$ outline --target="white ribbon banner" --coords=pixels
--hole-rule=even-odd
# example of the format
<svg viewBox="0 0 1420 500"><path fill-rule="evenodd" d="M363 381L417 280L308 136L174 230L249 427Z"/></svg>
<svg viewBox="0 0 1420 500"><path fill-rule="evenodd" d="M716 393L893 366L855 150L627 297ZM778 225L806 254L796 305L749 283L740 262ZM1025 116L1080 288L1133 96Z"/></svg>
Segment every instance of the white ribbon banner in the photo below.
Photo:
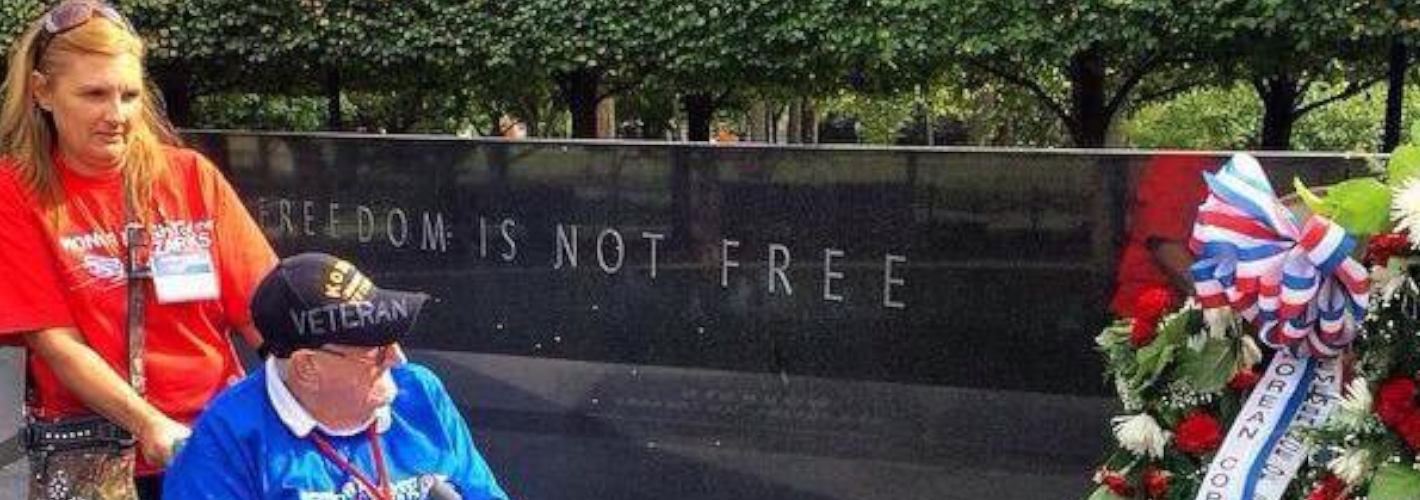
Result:
<svg viewBox="0 0 1420 500"><path fill-rule="evenodd" d="M1278 350L1261 380L1232 424L1224 441L1207 471L1195 500L1279 500L1308 453L1297 431L1322 424L1340 396L1340 363L1334 358L1322 360L1314 358L1298 359L1285 350Z"/></svg>

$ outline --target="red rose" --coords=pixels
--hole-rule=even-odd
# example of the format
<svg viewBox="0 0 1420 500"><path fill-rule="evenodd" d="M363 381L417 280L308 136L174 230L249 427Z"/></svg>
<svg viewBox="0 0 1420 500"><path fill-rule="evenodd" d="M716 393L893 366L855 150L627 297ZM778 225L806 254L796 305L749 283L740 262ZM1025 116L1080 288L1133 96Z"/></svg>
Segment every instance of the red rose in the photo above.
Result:
<svg viewBox="0 0 1420 500"><path fill-rule="evenodd" d="M1100 483L1108 488L1116 495L1122 497L1132 497L1134 494L1134 489L1123 475L1115 471L1105 470L1101 472Z"/></svg>
<svg viewBox="0 0 1420 500"><path fill-rule="evenodd" d="M1412 450L1420 450L1420 413L1413 412L1408 415L1395 426L1395 430L1403 439Z"/></svg>
<svg viewBox="0 0 1420 500"><path fill-rule="evenodd" d="M1130 337L1130 342L1133 347L1137 349L1149 344L1154 339L1156 331L1156 320L1148 320L1144 318L1135 318L1131 326Z"/></svg>
<svg viewBox="0 0 1420 500"><path fill-rule="evenodd" d="M1385 265L1391 256L1401 254L1408 250L1407 234L1403 232L1373 235L1368 242L1364 261L1372 265Z"/></svg>
<svg viewBox="0 0 1420 500"><path fill-rule="evenodd" d="M1396 376L1385 381L1378 388L1375 405L1375 411L1383 423L1389 426L1394 427L1411 415L1416 413L1416 404L1414 400L1416 385L1415 381L1408 377L1402 376Z"/></svg>
<svg viewBox="0 0 1420 500"><path fill-rule="evenodd" d="M1161 499L1168 490L1170 479L1170 474L1155 467L1151 466L1146 468L1142 476L1142 481L1148 498L1153 499Z"/></svg>
<svg viewBox="0 0 1420 500"><path fill-rule="evenodd" d="M1173 295L1168 287L1151 287L1140 293L1135 305L1133 322L1131 326L1130 337L1131 345L1137 349L1151 343L1155 336L1158 321L1172 305Z"/></svg>
<svg viewBox="0 0 1420 500"><path fill-rule="evenodd" d="M1172 305L1174 298L1170 289L1166 287L1152 287L1143 291L1139 296L1135 305L1135 321L1144 320L1149 323L1156 323Z"/></svg>
<svg viewBox="0 0 1420 500"><path fill-rule="evenodd" d="M1339 477L1329 474L1321 480L1317 482L1314 488L1306 498L1306 500L1347 500L1345 495L1346 485Z"/></svg>
<svg viewBox="0 0 1420 500"><path fill-rule="evenodd" d="M1175 430L1177 447L1183 452L1198 455L1215 450L1219 446L1222 437L1219 424L1214 417L1200 410L1195 410L1188 415L1180 422Z"/></svg>
<svg viewBox="0 0 1420 500"><path fill-rule="evenodd" d="M1255 386L1260 379L1260 375L1256 371L1249 369L1243 369L1235 373L1228 383L1228 387L1236 391L1240 392L1249 390Z"/></svg>

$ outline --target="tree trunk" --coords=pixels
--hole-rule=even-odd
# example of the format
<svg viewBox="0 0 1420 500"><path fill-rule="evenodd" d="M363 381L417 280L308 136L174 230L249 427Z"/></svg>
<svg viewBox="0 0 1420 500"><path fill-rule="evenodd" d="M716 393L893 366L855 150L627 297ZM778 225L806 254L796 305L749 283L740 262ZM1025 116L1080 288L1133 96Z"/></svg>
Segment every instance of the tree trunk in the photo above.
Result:
<svg viewBox="0 0 1420 500"><path fill-rule="evenodd" d="M749 141L768 142L770 135L768 132L767 107L764 101L759 99L755 99L751 101L747 114L746 135L743 140Z"/></svg>
<svg viewBox="0 0 1420 500"><path fill-rule="evenodd" d="M789 120L784 119L788 105L775 102L771 104L767 118L769 123L770 139L768 142L779 144L785 142L788 136L787 129Z"/></svg>
<svg viewBox="0 0 1420 500"><path fill-rule="evenodd" d="M327 120L326 125L328 130L337 131L342 129L341 104L341 84L339 72L337 68L333 66L327 66L324 71L324 75L323 90L326 97L327 105Z"/></svg>
<svg viewBox="0 0 1420 500"><path fill-rule="evenodd" d="M189 83L189 75L184 65L176 64L156 71L154 75L160 90L165 114L170 121L177 127L188 127L192 125L191 106L191 93Z"/></svg>
<svg viewBox="0 0 1420 500"><path fill-rule="evenodd" d="M1394 40L1391 45L1389 57L1388 84L1384 129L1381 152L1390 152L1399 144L1402 121L1402 115L1404 100L1405 73L1409 65L1409 55L1407 46L1401 40Z"/></svg>
<svg viewBox="0 0 1420 500"><path fill-rule="evenodd" d="M597 71L589 69L580 69L576 71L558 74L557 83L563 99L572 115L572 138L596 138L598 125L597 114L598 94L601 74Z"/></svg>
<svg viewBox="0 0 1420 500"><path fill-rule="evenodd" d="M801 133L802 103L801 99L792 99L787 107L787 117L784 137L786 138L786 143L793 144L799 143L803 134Z"/></svg>
<svg viewBox="0 0 1420 500"><path fill-rule="evenodd" d="M1300 94L1298 82L1289 74L1282 73L1270 76L1255 85L1258 91L1264 107L1260 149L1267 150L1290 150L1290 139L1296 119L1297 100Z"/></svg>
<svg viewBox="0 0 1420 500"><path fill-rule="evenodd" d="M817 144L819 135L817 114L815 104L811 97L804 97L800 99L802 103L799 109L801 125L800 130L802 134L798 142L805 144Z"/></svg>
<svg viewBox="0 0 1420 500"><path fill-rule="evenodd" d="M616 99L613 97L606 97L599 100L597 107L597 128L596 137L601 138L614 138L618 137L618 130L616 112Z"/></svg>
<svg viewBox="0 0 1420 500"><path fill-rule="evenodd" d="M704 142L709 141L711 133L711 119L715 110L715 104L713 96L702 93L693 93L683 96L683 106L687 116L687 140L693 142Z"/></svg>
<svg viewBox="0 0 1420 500"><path fill-rule="evenodd" d="M1068 72L1072 95L1070 112L1074 123L1070 131L1072 139L1077 147L1086 148L1099 148L1104 147L1111 118L1106 111L1105 80L1105 62L1103 56L1097 47L1093 45L1071 56Z"/></svg>
<svg viewBox="0 0 1420 500"><path fill-rule="evenodd" d="M543 122L542 105L544 101L541 96L527 92L519 97L519 107L516 112L526 125L528 137L541 137L544 129ZM550 125L547 129L551 129Z"/></svg>

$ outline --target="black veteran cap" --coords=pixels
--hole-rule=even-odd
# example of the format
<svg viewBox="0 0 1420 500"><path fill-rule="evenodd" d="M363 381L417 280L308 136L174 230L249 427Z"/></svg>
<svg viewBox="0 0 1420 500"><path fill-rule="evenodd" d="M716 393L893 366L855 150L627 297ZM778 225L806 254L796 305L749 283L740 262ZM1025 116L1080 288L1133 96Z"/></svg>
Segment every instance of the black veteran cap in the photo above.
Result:
<svg viewBox="0 0 1420 500"><path fill-rule="evenodd" d="M259 284L252 297L251 310L255 325L265 338L264 351L283 357L298 349L318 347L325 344L338 344L358 346L376 346L394 343L410 331L424 302L429 298L427 294L380 289L349 262L324 253L305 253L282 260Z"/></svg>

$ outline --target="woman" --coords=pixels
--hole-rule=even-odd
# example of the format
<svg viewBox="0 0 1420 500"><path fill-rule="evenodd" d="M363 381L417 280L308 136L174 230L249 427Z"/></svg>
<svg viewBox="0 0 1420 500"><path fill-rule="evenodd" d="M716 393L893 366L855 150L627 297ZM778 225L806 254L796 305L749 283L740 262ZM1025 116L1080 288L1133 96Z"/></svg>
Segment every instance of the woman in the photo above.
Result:
<svg viewBox="0 0 1420 500"><path fill-rule="evenodd" d="M144 45L129 23L111 7L96 0L66 0L38 18L10 49L0 121L0 292L0 340L22 338L29 348L30 412L33 428L74 423L103 437L130 435L137 445L136 487L140 498L159 498L160 470L190 431L187 426L215 393L242 373L226 333L235 328L254 346L260 341L246 308L250 292L275 262L274 253L226 181L204 157L181 146L150 92L143 67ZM135 482L122 475L113 483L114 471L131 470L132 449L81 446L77 452L31 438L32 498L124 498L132 495ZM138 363L130 363L129 351L140 353ZM131 379L130 364L142 369ZM138 272L127 272L130 260Z"/></svg>

